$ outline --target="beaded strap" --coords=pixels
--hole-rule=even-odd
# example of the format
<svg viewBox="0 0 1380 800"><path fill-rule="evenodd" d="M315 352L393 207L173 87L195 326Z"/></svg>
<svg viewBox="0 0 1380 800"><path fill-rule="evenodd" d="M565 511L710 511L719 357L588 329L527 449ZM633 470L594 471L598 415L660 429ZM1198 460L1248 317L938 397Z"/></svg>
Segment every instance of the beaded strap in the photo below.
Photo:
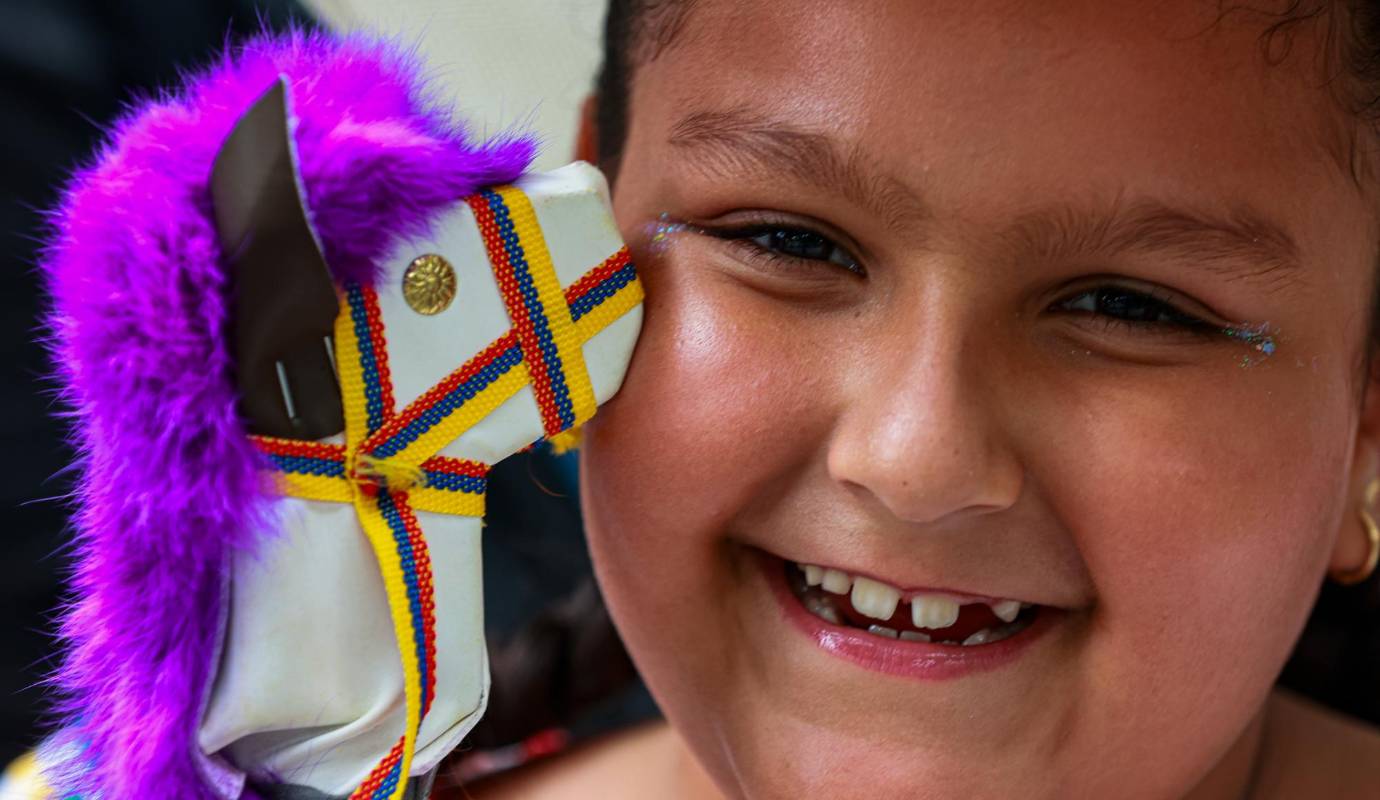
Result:
<svg viewBox="0 0 1380 800"><path fill-rule="evenodd" d="M492 267L516 334L548 438L583 423L594 413L596 403L577 331L529 198L515 187L504 187L467 198L487 248Z"/></svg>
<svg viewBox="0 0 1380 800"><path fill-rule="evenodd" d="M562 292L529 200L517 188L505 187L466 199L476 216L513 328L400 411L396 411L383 324L374 289L352 283L343 287L343 307L336 324L337 359L346 421L344 446L253 436L274 472L280 494L311 500L352 504L379 563L405 675L406 722L402 737L350 796L351 800L398 800L405 791L420 725L431 705L435 687L435 612L430 559L414 510L482 517L489 465L438 455L443 449L530 383L534 389L546 437L554 436L584 422L594 413L595 399L583 358L583 345L642 300L642 290L625 247Z"/></svg>

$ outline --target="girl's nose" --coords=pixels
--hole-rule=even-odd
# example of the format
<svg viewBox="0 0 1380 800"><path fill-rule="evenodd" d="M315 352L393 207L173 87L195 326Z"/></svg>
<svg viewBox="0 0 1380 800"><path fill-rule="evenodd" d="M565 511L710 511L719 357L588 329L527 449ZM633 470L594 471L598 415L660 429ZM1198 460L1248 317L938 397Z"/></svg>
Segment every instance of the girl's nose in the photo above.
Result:
<svg viewBox="0 0 1380 800"><path fill-rule="evenodd" d="M959 325L930 323L923 336L901 337L911 343L875 353L872 365L854 374L847 404L837 420L829 445L827 465L832 478L881 506L898 520L916 523L935 523L950 517L993 512L1012 507L1022 491L1024 469L1006 429L1005 404L1018 400L1014 387L1002 384L1002 369L987 370L979 353L966 346Z"/></svg>

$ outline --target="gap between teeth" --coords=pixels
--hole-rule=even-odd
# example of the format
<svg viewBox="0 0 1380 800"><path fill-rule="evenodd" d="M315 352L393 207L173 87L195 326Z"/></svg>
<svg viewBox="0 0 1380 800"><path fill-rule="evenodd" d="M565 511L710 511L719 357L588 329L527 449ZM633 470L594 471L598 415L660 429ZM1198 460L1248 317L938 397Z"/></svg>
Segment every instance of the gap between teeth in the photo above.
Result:
<svg viewBox="0 0 1380 800"><path fill-rule="evenodd" d="M900 590L878 581L862 576L855 577L839 570L815 565L796 565L803 571L807 586L818 586L827 592L838 595L848 594L854 608L863 615L883 621L889 620L895 613L902 596ZM912 622L916 628L940 629L953 625L958 619L961 604L947 597L918 594L910 599ZM1021 610L1029 605L1016 600L1002 600L988 605L999 619L1008 624L1014 621ZM974 639L990 629L974 633L969 639ZM885 631L892 630L883 626L873 625Z"/></svg>

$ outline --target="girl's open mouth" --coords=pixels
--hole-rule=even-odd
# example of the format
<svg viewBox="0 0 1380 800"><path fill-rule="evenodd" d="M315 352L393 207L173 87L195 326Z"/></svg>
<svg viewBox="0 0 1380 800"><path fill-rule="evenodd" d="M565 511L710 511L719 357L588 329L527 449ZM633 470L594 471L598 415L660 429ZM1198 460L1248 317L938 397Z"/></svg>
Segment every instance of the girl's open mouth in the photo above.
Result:
<svg viewBox="0 0 1380 800"><path fill-rule="evenodd" d="M871 578L851 575L840 570L786 561L785 566L787 583L792 593L810 613L830 623L858 629L883 638L969 647L999 642L1029 627L1039 612L1038 606L1014 600L964 602L945 595L917 593L907 597L901 590Z"/></svg>
<svg viewBox="0 0 1380 800"><path fill-rule="evenodd" d="M944 680L993 669L1018 660L1031 646L1069 617L1065 609L1013 600L937 591L905 591L872 577L851 574L839 569L797 563L757 550L761 570L787 621L824 651L869 670L924 680Z"/></svg>

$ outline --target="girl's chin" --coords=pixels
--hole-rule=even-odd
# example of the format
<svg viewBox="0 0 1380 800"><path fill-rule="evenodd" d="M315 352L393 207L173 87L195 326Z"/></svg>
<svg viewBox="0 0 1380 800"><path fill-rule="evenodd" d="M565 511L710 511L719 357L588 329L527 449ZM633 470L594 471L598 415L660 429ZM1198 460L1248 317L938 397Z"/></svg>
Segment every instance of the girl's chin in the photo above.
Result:
<svg viewBox="0 0 1380 800"><path fill-rule="evenodd" d="M1056 766L1037 756L1038 750L1009 747L999 751L978 751L961 744L948 746L914 725L911 734L868 735L866 718L840 720L830 725L803 721L787 710L775 707L751 713L742 708L730 722L713 721L691 734L699 746L688 748L695 760L694 771L715 782L725 797L774 798L997 798L1052 798L1066 796L1040 788L1061 783L1055 776ZM676 727L683 731L687 728L678 721Z"/></svg>

